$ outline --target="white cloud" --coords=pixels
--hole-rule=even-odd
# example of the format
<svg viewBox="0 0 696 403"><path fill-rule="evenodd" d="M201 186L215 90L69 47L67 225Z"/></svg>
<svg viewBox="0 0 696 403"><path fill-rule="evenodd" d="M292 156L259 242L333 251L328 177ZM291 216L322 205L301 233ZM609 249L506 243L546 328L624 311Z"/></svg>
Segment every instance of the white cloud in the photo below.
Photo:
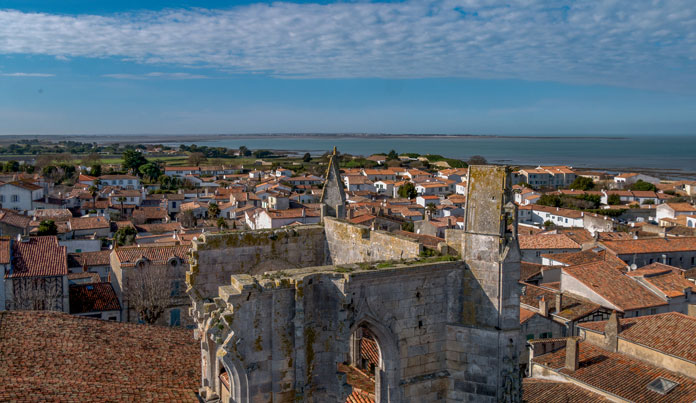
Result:
<svg viewBox="0 0 696 403"><path fill-rule="evenodd" d="M169 64L182 67L212 67L229 72L259 73L288 78L342 78L365 77L400 78L449 77L543 80L591 84L611 84L645 88L696 89L696 10L690 0L637 0L629 2L584 0L569 2L554 0L465 0L413 1L397 3L340 3L327 5L280 3L241 6L226 10L165 10L103 16L89 15L56 15L8 10L0 11L0 54L41 54L62 58L85 57L114 57L141 63Z"/></svg>
<svg viewBox="0 0 696 403"><path fill-rule="evenodd" d="M54 77L55 75L56 74L42 73L28 73L24 72L4 73L0 72L0 76L7 77Z"/></svg>
<svg viewBox="0 0 696 403"><path fill-rule="evenodd" d="M152 78L185 80L192 79L206 79L211 77L203 75L180 72L165 73L163 72L150 72L152 73L140 74L127 74L121 73L105 74L101 76L103 77L117 79L144 80Z"/></svg>

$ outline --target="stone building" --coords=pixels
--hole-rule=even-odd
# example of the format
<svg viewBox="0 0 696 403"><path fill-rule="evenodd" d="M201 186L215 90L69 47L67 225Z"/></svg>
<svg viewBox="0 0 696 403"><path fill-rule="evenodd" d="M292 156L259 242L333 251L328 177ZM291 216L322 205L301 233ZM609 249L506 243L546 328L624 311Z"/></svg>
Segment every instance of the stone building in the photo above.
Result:
<svg viewBox="0 0 696 403"><path fill-rule="evenodd" d="M379 357L373 361L375 402L471 401L522 401L518 362L520 254L515 230L507 231L507 221L517 218L511 198L509 172L504 167L478 166L470 167L465 229L460 239L461 258L450 256L421 258L422 245L415 240L344 221L344 198L335 151L331 158L322 197L323 224L262 231L238 231L220 234L205 234L193 241L191 269L187 274L188 292L193 302L191 310L201 342L201 396L208 401L241 402L344 402L353 391L344 367L364 365L362 347L365 334L376 344Z"/></svg>

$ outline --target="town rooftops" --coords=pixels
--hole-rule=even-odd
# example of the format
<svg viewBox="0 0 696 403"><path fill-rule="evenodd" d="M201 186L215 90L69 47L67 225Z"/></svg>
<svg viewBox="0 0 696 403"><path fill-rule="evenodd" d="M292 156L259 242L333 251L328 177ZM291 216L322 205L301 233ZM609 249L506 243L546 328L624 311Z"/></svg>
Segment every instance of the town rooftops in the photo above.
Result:
<svg viewBox="0 0 696 403"><path fill-rule="evenodd" d="M106 321L47 311L0 311L0 370L4 379L0 384L0 401L182 401L199 402L196 392L200 384L200 342L195 341L190 330Z"/></svg>
<svg viewBox="0 0 696 403"><path fill-rule="evenodd" d="M123 267L135 266L137 262L143 259L153 264L166 264L170 258L174 257L184 261L187 260L188 252L189 247L183 246L157 246L155 247L120 247L115 250L117 258Z"/></svg>
<svg viewBox="0 0 696 403"><path fill-rule="evenodd" d="M111 311L116 311L121 309L118 297L115 292L111 283L107 282L101 283L77 284L69 286L70 314L78 314L94 312Z"/></svg>
<svg viewBox="0 0 696 403"><path fill-rule="evenodd" d="M111 250L104 250L102 251L86 252L76 253L72 253L68 255L68 259L69 267L87 267L87 268L95 266L110 266L110 258Z"/></svg>
<svg viewBox="0 0 696 403"><path fill-rule="evenodd" d="M6 236L2 236L0 239L0 264L10 264L11 251L10 250L12 242L10 238Z"/></svg>
<svg viewBox="0 0 696 403"><path fill-rule="evenodd" d="M690 203L681 202L679 203L665 203L665 205L669 207L675 211L676 212L696 212L696 206L691 205Z"/></svg>
<svg viewBox="0 0 696 403"><path fill-rule="evenodd" d="M42 189L42 187L32 183L24 181L13 181L5 184L15 186L17 187L32 191Z"/></svg>
<svg viewBox="0 0 696 403"><path fill-rule="evenodd" d="M532 378L524 378L522 383L523 390L524 402L531 403L583 403L592 402L597 403L612 402L598 394L585 389L570 382Z"/></svg>
<svg viewBox="0 0 696 403"><path fill-rule="evenodd" d="M692 337L696 332L696 318L676 312L670 312L661 314L630 318L619 319L620 326L618 334L619 338L677 357L696 363L696 337ZM593 332L604 333L607 321L581 323L579 327Z"/></svg>
<svg viewBox="0 0 696 403"><path fill-rule="evenodd" d="M110 223L105 217L101 216L95 216L93 217L87 217L71 218L69 221L70 229L74 231L85 230L93 230L105 228L110 228Z"/></svg>
<svg viewBox="0 0 696 403"><path fill-rule="evenodd" d="M645 288L636 281L623 274L609 263L603 261L568 267L563 267L563 272L572 277L583 284L593 292L616 308L622 311L666 305L668 303Z"/></svg>
<svg viewBox="0 0 696 403"><path fill-rule="evenodd" d="M611 352L586 342L580 342L579 347L579 368L574 371L565 368L566 358L566 348L562 347L556 351L533 358L532 363L543 366L563 376L618 397L624 401L643 402L691 402L696 400L696 380L631 357L625 354ZM664 395L648 388L647 385L659 377L667 379L677 383L676 387ZM664 335L661 331L653 336L660 337Z"/></svg>
<svg viewBox="0 0 696 403"><path fill-rule="evenodd" d="M32 219L32 218L24 215L18 214L10 210L4 209L0 209L0 223L14 227L19 228L28 228Z"/></svg>
<svg viewBox="0 0 696 403"><path fill-rule="evenodd" d="M518 240L520 249L580 249L580 245L564 234L549 234L547 235L541 234L535 235L519 235Z"/></svg>
<svg viewBox="0 0 696 403"><path fill-rule="evenodd" d="M115 174L111 175L103 175L98 178L101 180L125 180L123 179L130 180L139 180L139 178L135 176L131 175L121 174Z"/></svg>
<svg viewBox="0 0 696 403"><path fill-rule="evenodd" d="M57 237L53 236L41 236L39 237L32 237L12 242L12 269L5 272L5 278L32 277L63 276L68 274L66 246L59 246Z"/></svg>
<svg viewBox="0 0 696 403"><path fill-rule="evenodd" d="M696 250L696 237L672 237L668 238L656 238L627 240L605 241L601 242L606 248L617 255L630 254L663 253L661 252L677 252L692 251Z"/></svg>
<svg viewBox="0 0 696 403"><path fill-rule="evenodd" d="M691 289L691 292L696 293L696 285L686 279L683 275L683 270L656 262L633 271L628 272L627 275L643 281L667 297L671 298L684 297L684 289Z"/></svg>

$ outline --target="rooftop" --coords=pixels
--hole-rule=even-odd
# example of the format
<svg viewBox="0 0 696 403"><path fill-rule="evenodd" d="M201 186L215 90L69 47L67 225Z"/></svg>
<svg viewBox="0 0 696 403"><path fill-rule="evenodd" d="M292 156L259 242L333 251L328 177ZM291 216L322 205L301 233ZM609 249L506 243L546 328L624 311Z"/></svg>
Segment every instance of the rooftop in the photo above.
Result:
<svg viewBox="0 0 696 403"><path fill-rule="evenodd" d="M111 283L107 282L97 283L70 285L69 290L70 314L76 314L106 311L115 311L121 309L118 297L115 292Z"/></svg>

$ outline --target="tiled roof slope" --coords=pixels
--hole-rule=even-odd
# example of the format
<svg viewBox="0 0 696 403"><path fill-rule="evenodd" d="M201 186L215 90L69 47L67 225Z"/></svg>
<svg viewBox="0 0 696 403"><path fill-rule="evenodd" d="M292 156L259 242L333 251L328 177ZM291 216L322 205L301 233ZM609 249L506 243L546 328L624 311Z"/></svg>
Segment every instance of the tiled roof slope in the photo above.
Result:
<svg viewBox="0 0 696 403"><path fill-rule="evenodd" d="M60 276L68 274L66 247L59 245L58 240L55 236L40 236L38 237L32 237L25 241L16 241L12 243L12 271L5 272L5 278L48 276Z"/></svg>
<svg viewBox="0 0 696 403"><path fill-rule="evenodd" d="M89 268L93 266L110 266L110 260L111 250L104 250L102 251L86 252L76 253L72 253L68 255L69 267L81 267L85 266Z"/></svg>
<svg viewBox="0 0 696 403"><path fill-rule="evenodd" d="M607 241L602 242L608 249L617 254L631 254L652 253L669 252L692 251L696 251L696 237L673 237L671 238L657 238L629 240Z"/></svg>
<svg viewBox="0 0 696 403"><path fill-rule="evenodd" d="M124 247L116 249L117 256L122 266L134 266L137 261L141 258L144 258L154 264L164 264L173 256L185 261L187 260L188 246L158 246L156 247Z"/></svg>
<svg viewBox="0 0 696 403"><path fill-rule="evenodd" d="M11 311L0 313L0 401L180 401L197 402L196 392L200 382L200 346L193 338L190 330L122 323L78 317L62 313L42 311Z"/></svg>
<svg viewBox="0 0 696 403"><path fill-rule="evenodd" d="M690 288L692 292L696 293L696 286L684 277L681 269L659 263L655 263L648 265L626 274L634 278L638 278L648 283L667 296L671 298L676 298L684 296L684 290Z"/></svg>
<svg viewBox="0 0 696 403"><path fill-rule="evenodd" d="M613 353L585 342L581 342L579 348L579 368L575 371L571 371L565 368L566 352L565 347L551 353L535 357L533 362L547 367L566 376L577 380L597 389L603 390L629 401L639 402L691 402L696 400L696 380L678 374L619 353ZM677 382L678 386L665 395L650 390L645 386L659 376Z"/></svg>
<svg viewBox="0 0 696 403"><path fill-rule="evenodd" d="M76 314L94 312L121 310L118 298L110 282L104 282L101 283L70 285L69 290L70 314Z"/></svg>
<svg viewBox="0 0 696 403"><path fill-rule="evenodd" d="M568 267L564 267L563 271L582 283L596 293L622 311L664 305L668 303L651 292L634 280L623 274L606 262L596 262L582 265Z"/></svg>
<svg viewBox="0 0 696 403"><path fill-rule="evenodd" d="M519 245L520 249L580 249L580 245L563 234L550 234L546 235L540 234L538 235L519 235Z"/></svg>
<svg viewBox="0 0 696 403"><path fill-rule="evenodd" d="M696 337L692 336L696 334L696 318L675 312L669 312L661 314L632 318L620 319L621 329L619 337L628 341L646 346L665 353L691 361L696 362ZM591 322L579 324L580 327L598 332L603 332L607 321Z"/></svg>
<svg viewBox="0 0 696 403"><path fill-rule="evenodd" d="M610 400L604 398L600 395L575 385L569 382L564 382L530 378L523 378L523 390L524 402L531 403L580 403L595 402L599 403L610 402Z"/></svg>
<svg viewBox="0 0 696 403"><path fill-rule="evenodd" d="M9 264L11 255L10 251L11 243L11 238L4 236L0 238L0 264Z"/></svg>

